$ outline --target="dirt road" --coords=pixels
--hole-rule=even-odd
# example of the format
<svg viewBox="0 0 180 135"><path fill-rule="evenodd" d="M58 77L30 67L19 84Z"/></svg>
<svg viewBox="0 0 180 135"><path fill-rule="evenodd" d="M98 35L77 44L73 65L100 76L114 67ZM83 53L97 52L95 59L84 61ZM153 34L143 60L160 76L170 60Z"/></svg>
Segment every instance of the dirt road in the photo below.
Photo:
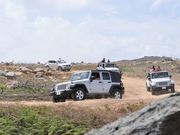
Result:
<svg viewBox="0 0 180 135"><path fill-rule="evenodd" d="M16 102L0 102L0 104L10 104L29 105L41 105L54 106L62 104L65 105L71 105L90 106L103 106L106 104L114 106L114 105L130 103L147 102L149 103L156 100L160 99L164 97L173 94L169 91L162 91L156 94L157 95L152 95L150 91L149 93L146 89L145 80L143 79L126 77L126 76L122 78L122 80L124 84L125 89L125 93L122 98L123 99L109 99L111 98L105 99L89 99L82 101L77 101L67 100L66 102L54 103L50 102L52 101L42 102L34 101L30 102L26 101ZM175 86L176 93L179 92L180 92L180 86L178 85Z"/></svg>

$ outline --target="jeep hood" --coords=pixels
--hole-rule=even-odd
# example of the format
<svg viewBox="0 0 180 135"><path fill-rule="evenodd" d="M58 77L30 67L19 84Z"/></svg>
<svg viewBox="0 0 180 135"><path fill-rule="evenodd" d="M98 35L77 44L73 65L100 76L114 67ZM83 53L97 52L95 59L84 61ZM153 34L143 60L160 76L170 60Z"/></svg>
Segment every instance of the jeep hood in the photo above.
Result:
<svg viewBox="0 0 180 135"><path fill-rule="evenodd" d="M159 82L170 81L172 80L168 77L166 78L160 78L152 79L152 82Z"/></svg>
<svg viewBox="0 0 180 135"><path fill-rule="evenodd" d="M70 81L66 82L64 82L56 84L57 85L63 85L70 84L72 82Z"/></svg>

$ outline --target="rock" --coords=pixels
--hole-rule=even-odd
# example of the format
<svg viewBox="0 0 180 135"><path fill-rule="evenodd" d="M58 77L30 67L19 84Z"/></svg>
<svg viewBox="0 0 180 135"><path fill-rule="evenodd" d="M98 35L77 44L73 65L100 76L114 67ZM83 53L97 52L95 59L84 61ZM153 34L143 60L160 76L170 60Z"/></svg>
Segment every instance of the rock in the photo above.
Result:
<svg viewBox="0 0 180 135"><path fill-rule="evenodd" d="M16 80L16 76L14 72L10 72L6 73L7 80L8 79Z"/></svg>
<svg viewBox="0 0 180 135"><path fill-rule="evenodd" d="M37 72L35 76L35 78L42 78L44 73L42 72Z"/></svg>
<svg viewBox="0 0 180 135"><path fill-rule="evenodd" d="M2 76L6 77L6 72L1 70L0 71L0 76Z"/></svg>
<svg viewBox="0 0 180 135"><path fill-rule="evenodd" d="M11 81L5 84L5 85L7 88L14 89L18 87L19 85L18 81Z"/></svg>
<svg viewBox="0 0 180 135"><path fill-rule="evenodd" d="M174 61L178 61L178 58L173 58Z"/></svg>
<svg viewBox="0 0 180 135"><path fill-rule="evenodd" d="M87 135L179 135L180 133L180 123L179 125L180 119L180 93L178 93L174 95L171 95L162 99L151 103L139 111L126 115L120 118L116 121L107 125L102 128L98 130L93 130L88 133L84 134Z"/></svg>
<svg viewBox="0 0 180 135"><path fill-rule="evenodd" d="M8 73L9 72L6 68L4 71L4 72Z"/></svg>
<svg viewBox="0 0 180 135"><path fill-rule="evenodd" d="M40 72L46 72L41 68L36 68L33 72L35 73Z"/></svg>
<svg viewBox="0 0 180 135"><path fill-rule="evenodd" d="M53 74L50 72L45 72L44 75L45 75L49 76Z"/></svg>
<svg viewBox="0 0 180 135"><path fill-rule="evenodd" d="M20 72L26 73L31 72L32 72L32 70L28 68L24 67L20 67Z"/></svg>
<svg viewBox="0 0 180 135"><path fill-rule="evenodd" d="M23 74L22 72L14 72L16 76L19 76Z"/></svg>

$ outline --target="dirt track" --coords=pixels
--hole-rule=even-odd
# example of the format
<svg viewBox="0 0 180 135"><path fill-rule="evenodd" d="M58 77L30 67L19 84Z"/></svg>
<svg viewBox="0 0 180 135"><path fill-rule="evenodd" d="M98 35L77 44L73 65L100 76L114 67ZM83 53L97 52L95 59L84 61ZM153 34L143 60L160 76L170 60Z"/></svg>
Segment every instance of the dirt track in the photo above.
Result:
<svg viewBox="0 0 180 135"><path fill-rule="evenodd" d="M122 80L124 84L125 90L125 94L124 94L122 99L121 100L115 99L109 99L111 98L105 99L89 99L82 101L76 101L68 100L64 103L65 102L55 103L50 102L52 101L42 102L34 101L30 102L26 101L18 102L0 102L0 104L11 104L28 105L41 105L54 106L63 104L66 105L71 105L90 106L103 106L106 104L114 106L119 104L134 103L142 102L146 102L150 103L151 102L162 98L171 94L173 94L169 91L162 91L158 93L155 95L151 95L151 92L147 92L146 90L145 81L144 79L134 78L126 77L126 76L122 78ZM180 92L180 86L178 85L175 86L176 93L179 92Z"/></svg>

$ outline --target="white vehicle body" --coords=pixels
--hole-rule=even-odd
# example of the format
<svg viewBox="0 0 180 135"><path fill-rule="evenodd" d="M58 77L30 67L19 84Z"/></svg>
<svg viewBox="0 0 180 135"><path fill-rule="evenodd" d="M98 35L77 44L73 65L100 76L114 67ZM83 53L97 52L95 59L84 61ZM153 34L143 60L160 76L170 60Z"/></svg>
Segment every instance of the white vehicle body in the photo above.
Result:
<svg viewBox="0 0 180 135"><path fill-rule="evenodd" d="M98 62L97 69L98 70L106 70L118 72L120 75L120 79L122 75L122 72L115 63L104 63L100 62L99 64Z"/></svg>
<svg viewBox="0 0 180 135"><path fill-rule="evenodd" d="M121 82L118 72L99 70L91 70L89 71L88 71L77 73L72 76L71 80L67 82L61 83L56 84L54 88L52 90L50 94L50 96L53 96L54 100L56 100L58 101L62 99L71 98L74 100L84 100L86 96L87 98L88 96L107 95L113 95L115 99L116 98L122 99L122 94L124 94L124 89L122 81ZM115 90L117 95L114 94Z"/></svg>
<svg viewBox="0 0 180 135"><path fill-rule="evenodd" d="M45 66L49 68L52 68L60 70L68 70L68 72L71 68L72 67L71 64L66 62L67 61L56 59L51 59L53 60L48 60L50 61L46 62Z"/></svg>
<svg viewBox="0 0 180 135"><path fill-rule="evenodd" d="M146 81L146 85L147 91L150 91L151 90L153 96L155 93L155 91L163 90L167 90L171 89L171 92L175 92L175 83L172 79L171 81L171 75L169 75L168 71L159 71L155 72L152 72L148 73L148 75Z"/></svg>

